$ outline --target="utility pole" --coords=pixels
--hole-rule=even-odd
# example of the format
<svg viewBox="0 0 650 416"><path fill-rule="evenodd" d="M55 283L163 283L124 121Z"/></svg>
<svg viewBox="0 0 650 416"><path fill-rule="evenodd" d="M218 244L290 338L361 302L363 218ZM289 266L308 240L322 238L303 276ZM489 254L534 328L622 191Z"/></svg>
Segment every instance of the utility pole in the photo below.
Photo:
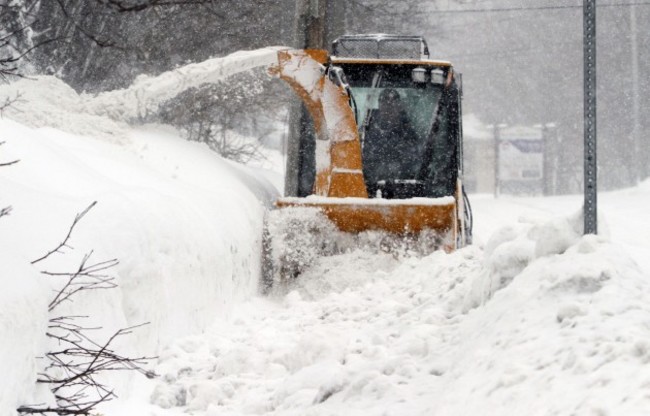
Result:
<svg viewBox="0 0 650 416"><path fill-rule="evenodd" d="M500 193L500 188L499 184L500 178L500 138L499 125L495 123L494 128L494 156L495 160L494 171L494 197L497 198Z"/></svg>
<svg viewBox="0 0 650 416"><path fill-rule="evenodd" d="M325 23L327 6L328 0L296 0L296 11L294 31L294 46L298 49L322 49L326 46L325 31Z"/></svg>
<svg viewBox="0 0 650 416"><path fill-rule="evenodd" d="M487 128L493 128L493 143L494 165L494 197L498 198L500 194L500 180L501 174L500 167L501 159L500 155L501 135L501 129L508 126L505 124L496 123L493 125L488 125Z"/></svg>
<svg viewBox="0 0 650 416"><path fill-rule="evenodd" d="M542 186L542 192L545 196L557 194L558 172L558 165L560 152L558 148L557 137L557 127L555 123L545 123L540 125L542 132L543 153Z"/></svg>
<svg viewBox="0 0 650 416"><path fill-rule="evenodd" d="M309 128L310 117L306 109L298 99L294 99L290 107L289 122L289 129L286 148L287 152L287 161L285 169L285 187L284 192L285 196L304 196L299 182L298 173L303 162L303 155L313 149L305 147L306 140L300 139L311 134ZM294 36L293 47L297 49L322 49L325 44L325 13L327 5L327 0L296 0L295 5Z"/></svg>
<svg viewBox="0 0 650 416"><path fill-rule="evenodd" d="M345 30L345 0L296 0L296 7L294 31L294 47L298 49L327 49L332 40L343 34ZM285 174L285 196L297 196L310 190L301 189L298 179L298 172L306 155L314 151L315 144L305 138L313 136L311 116L299 100L295 100L290 109L288 142L286 147L287 151L287 162Z"/></svg>
<svg viewBox="0 0 650 416"><path fill-rule="evenodd" d="M596 0L584 0L583 7L583 18L584 70L584 234L597 234L597 182L596 123L597 119L596 106L596 6Z"/></svg>

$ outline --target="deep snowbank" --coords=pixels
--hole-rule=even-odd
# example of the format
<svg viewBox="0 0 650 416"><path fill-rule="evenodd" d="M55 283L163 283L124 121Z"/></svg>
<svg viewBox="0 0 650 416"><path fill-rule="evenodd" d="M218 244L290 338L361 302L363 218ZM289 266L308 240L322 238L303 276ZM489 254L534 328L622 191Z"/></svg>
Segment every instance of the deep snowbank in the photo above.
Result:
<svg viewBox="0 0 650 416"><path fill-rule="evenodd" d="M106 118L85 113L82 98L55 78L39 78L34 81L24 80L1 88L0 95L9 96L20 90L21 100L8 109L5 115L22 121L0 120L2 135L2 162L19 159L19 163L0 170L0 206L14 206L11 215L0 220L0 234L3 240L2 264L0 283L5 289L0 298L0 349L2 353L2 370L0 414L11 414L17 404L32 403L37 363L34 357L43 355L47 347L44 337L48 303L57 284L39 274L41 270L68 271L77 267L83 255L93 250L92 259L99 261L117 258L120 263L113 271L118 289L80 294L63 312L91 316L84 324L105 327L96 336L100 339L118 328L150 322L124 342L126 350L138 355L155 355L161 347L177 337L202 332L216 317L226 315L234 303L256 294L259 280L262 214L278 192L260 173L224 160L204 146L181 139L173 130L157 127L134 129ZM64 238L75 215L93 201L98 201L97 205L78 225L64 254L57 254L34 267L30 262L52 249ZM122 381L117 380L118 394L126 394Z"/></svg>
<svg viewBox="0 0 650 416"><path fill-rule="evenodd" d="M35 390L36 373L41 369L36 357L42 357L46 350L46 332L48 294L38 273L30 266L28 261L11 247L11 242L0 222L0 233L3 237L0 243L0 284L3 288L0 292L0 369L2 376L0 383L0 413L10 415L18 406L30 403L41 403L46 396L39 397ZM1 222L7 222L4 218Z"/></svg>
<svg viewBox="0 0 650 416"><path fill-rule="evenodd" d="M225 415L257 414L274 415L506 415L515 414L540 415L641 415L650 413L650 399L647 395L650 360L650 281L619 247L600 237L580 236L580 220L575 216L520 225L496 232L486 253L472 246L449 255L439 252L426 257L396 259L389 254L356 251L319 260L288 293L274 300L257 299L238 305L232 319L220 319L207 335L179 340L162 353L158 369L162 376L151 397L153 414Z"/></svg>
<svg viewBox="0 0 650 416"><path fill-rule="evenodd" d="M582 217L578 215L542 223L525 224L514 233L511 227L495 234L486 248L486 269L474 278L465 308L477 305L462 322L457 335L463 342L449 357L454 364L451 374L452 383L445 385L440 414L479 414L590 415L649 414L650 398L646 395L650 361L650 279L621 247L600 236L581 236ZM469 394L475 399L467 402Z"/></svg>

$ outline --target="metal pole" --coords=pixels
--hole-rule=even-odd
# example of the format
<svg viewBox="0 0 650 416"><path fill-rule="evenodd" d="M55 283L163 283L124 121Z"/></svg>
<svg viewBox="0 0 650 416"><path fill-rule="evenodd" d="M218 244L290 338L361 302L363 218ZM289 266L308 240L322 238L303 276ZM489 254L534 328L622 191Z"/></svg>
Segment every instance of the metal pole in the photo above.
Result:
<svg viewBox="0 0 650 416"><path fill-rule="evenodd" d="M500 189L499 185L500 179L500 132L499 130L500 126L495 122L494 129L494 197L498 198L500 193Z"/></svg>
<svg viewBox="0 0 650 416"><path fill-rule="evenodd" d="M597 184L596 123L597 119L596 106L596 0L584 0L583 8L584 44L584 234L597 234Z"/></svg>
<svg viewBox="0 0 650 416"><path fill-rule="evenodd" d="M541 126L542 138L542 173L541 177L542 183L542 195L546 196L551 194L551 167L550 169L551 158L550 154L551 150L550 138L548 125L544 122Z"/></svg>
<svg viewBox="0 0 650 416"><path fill-rule="evenodd" d="M631 147L633 154L629 162L632 166L632 178L634 186L638 184L642 175L641 171L642 167L642 157L640 153L641 148L639 143L640 127L640 120L639 67L639 52L637 34L637 26L636 5L630 5L630 27L631 49L631 74L633 87L632 90L632 114L633 122L632 143Z"/></svg>

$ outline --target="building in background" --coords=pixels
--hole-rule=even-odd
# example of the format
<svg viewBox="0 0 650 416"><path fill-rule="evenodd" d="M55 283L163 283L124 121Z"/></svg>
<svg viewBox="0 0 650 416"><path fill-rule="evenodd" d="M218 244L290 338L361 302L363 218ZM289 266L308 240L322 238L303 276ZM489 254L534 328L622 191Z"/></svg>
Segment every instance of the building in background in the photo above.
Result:
<svg viewBox="0 0 650 416"><path fill-rule="evenodd" d="M575 192L579 192L579 182L569 180L575 170L572 165L565 160L562 139L558 137L556 125L552 123L528 126L522 125L509 126L505 124L490 125L484 124L475 116L470 114L463 118L464 148L464 183L468 193L480 193L520 195L551 195ZM575 186L567 187L575 182ZM566 168L571 165L572 169Z"/></svg>

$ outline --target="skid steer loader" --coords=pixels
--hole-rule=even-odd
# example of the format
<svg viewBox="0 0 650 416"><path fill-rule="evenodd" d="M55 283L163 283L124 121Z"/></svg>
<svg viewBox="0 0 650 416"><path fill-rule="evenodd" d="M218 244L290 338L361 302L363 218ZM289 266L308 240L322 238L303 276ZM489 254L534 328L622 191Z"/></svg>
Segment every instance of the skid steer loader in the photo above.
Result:
<svg viewBox="0 0 650 416"><path fill-rule="evenodd" d="M450 252L471 242L471 212L462 182L461 80L449 62L430 59L427 44L420 36L380 35L346 35L333 42L331 55L325 50L284 50L278 52L278 63L269 69L270 74L285 80L300 97L313 122L313 134L305 133L289 145L284 194L276 203L276 208L267 218L264 239L264 289L279 281L294 278L318 256L330 254L362 244L375 244L382 250L392 247L386 241L408 242L426 253L440 248Z"/></svg>

